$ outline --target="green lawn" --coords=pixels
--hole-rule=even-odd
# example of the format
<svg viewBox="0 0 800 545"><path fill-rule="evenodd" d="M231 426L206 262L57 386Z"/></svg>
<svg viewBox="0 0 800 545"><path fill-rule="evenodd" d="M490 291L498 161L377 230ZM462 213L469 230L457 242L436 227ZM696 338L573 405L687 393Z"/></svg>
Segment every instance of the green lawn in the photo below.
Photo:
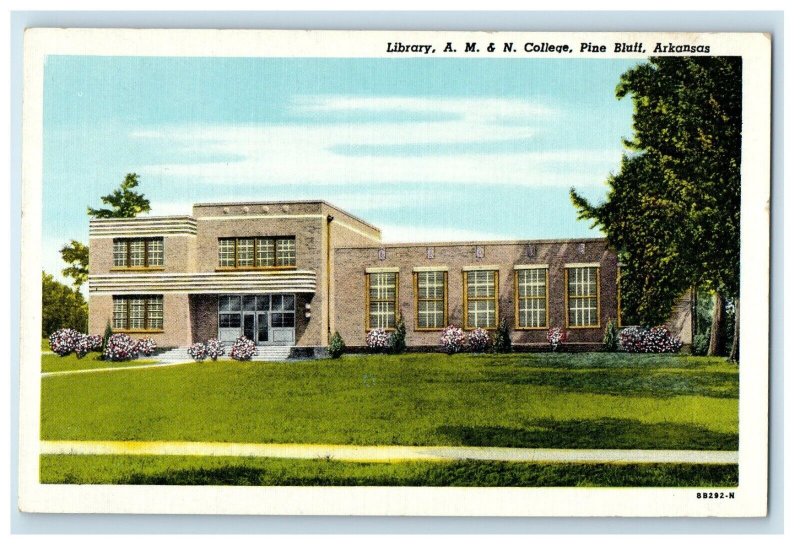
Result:
<svg viewBox="0 0 800 545"><path fill-rule="evenodd" d="M610 354L541 354L475 355L410 354L399 356L352 356L334 360L270 363L208 362L159 369L46 377L42 381L42 438L52 440L167 440L293 443L445 445L488 445L521 447L683 449L737 450L738 446L738 368L721 359L680 356Z"/></svg>
<svg viewBox="0 0 800 545"><path fill-rule="evenodd" d="M43 354L41 357L41 370L43 373L75 370L100 369L152 364L157 363L157 360L140 359L122 362L103 361L99 359L99 353L90 353L81 358L77 358L74 353L63 357L53 354Z"/></svg>
<svg viewBox="0 0 800 545"><path fill-rule="evenodd" d="M738 482L738 468L734 465L652 464L552 464L481 462L348 463L328 460L296 460L252 458L159 456L88 456L46 455L41 457L40 482L55 484L111 484L285 486L319 485L338 486L513 486L524 487L573 486L615 487L636 486L661 487L667 486L718 487L735 487Z"/></svg>

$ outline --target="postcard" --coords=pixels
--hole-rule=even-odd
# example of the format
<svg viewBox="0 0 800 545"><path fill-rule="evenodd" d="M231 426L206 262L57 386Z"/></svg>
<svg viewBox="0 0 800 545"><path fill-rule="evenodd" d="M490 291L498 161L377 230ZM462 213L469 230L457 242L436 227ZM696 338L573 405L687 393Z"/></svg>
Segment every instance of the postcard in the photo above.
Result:
<svg viewBox="0 0 800 545"><path fill-rule="evenodd" d="M763 34L41 29L25 33L23 132L22 306L19 508L27 512L489 516L764 516L767 510L771 40Z"/></svg>

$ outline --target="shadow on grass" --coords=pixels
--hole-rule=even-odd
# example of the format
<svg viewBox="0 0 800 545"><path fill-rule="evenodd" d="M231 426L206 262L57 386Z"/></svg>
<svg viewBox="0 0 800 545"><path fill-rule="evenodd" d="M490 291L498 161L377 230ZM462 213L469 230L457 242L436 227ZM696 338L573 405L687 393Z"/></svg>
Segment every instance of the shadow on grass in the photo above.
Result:
<svg viewBox="0 0 800 545"><path fill-rule="evenodd" d="M557 372L541 371L517 368L510 370L500 369L494 370L486 375L490 381L516 385L527 385L551 387L563 392L574 392L626 396L633 395L647 397L663 398L684 395L696 395L719 398L737 399L739 394L739 384L738 373L710 372L693 374L685 373L655 372L651 369L629 369L597 370L585 372Z"/></svg>
<svg viewBox="0 0 800 545"><path fill-rule="evenodd" d="M382 486L537 487L571 486L580 487L668 487L736 486L738 482L738 467L733 465L669 464L535 464L463 461L451 463L421 465L406 474L392 475L391 468L384 474L350 475L346 464L325 465L310 474L290 475L283 471L273 472L264 469L235 465L212 469L196 469L149 474L135 473L120 484L171 485L295 486Z"/></svg>
<svg viewBox="0 0 800 545"><path fill-rule="evenodd" d="M437 433L448 438L452 442L467 446L486 446L548 448L682 449L693 450L738 450L738 434L714 432L698 426L671 423L645 424L633 419L611 419L607 418L589 421L540 419L531 421L528 428L515 428L496 426L471 427L463 426L442 426L436 429Z"/></svg>

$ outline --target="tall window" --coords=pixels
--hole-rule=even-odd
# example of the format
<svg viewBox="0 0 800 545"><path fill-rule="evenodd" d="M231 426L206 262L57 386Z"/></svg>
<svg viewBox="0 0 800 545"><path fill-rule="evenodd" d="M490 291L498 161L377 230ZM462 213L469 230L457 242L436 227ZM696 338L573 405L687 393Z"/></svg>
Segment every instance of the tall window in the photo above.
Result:
<svg viewBox="0 0 800 545"><path fill-rule="evenodd" d="M368 329L378 328L393 329L396 324L398 289L398 273L394 272L367 273L367 292L368 297L367 306L368 317L367 324Z"/></svg>
<svg viewBox="0 0 800 545"><path fill-rule="evenodd" d="M243 238L219 238L218 243L219 268L255 268L292 267L296 266L296 245L294 237L251 237Z"/></svg>
<svg viewBox="0 0 800 545"><path fill-rule="evenodd" d="M480 270L478 271L465 271L464 276L465 291L466 325L467 329L481 328L492 329L497 326L498 300L498 270Z"/></svg>
<svg viewBox="0 0 800 545"><path fill-rule="evenodd" d="M548 324L547 312L548 308L548 282L547 278L548 270L544 268L533 268L515 270L516 282L517 327L521 329L535 329L546 328Z"/></svg>
<svg viewBox="0 0 800 545"><path fill-rule="evenodd" d="M128 239L114 239L113 244L113 259L114 267L125 268L137 268L162 267L164 263L164 247L163 238L150 238L146 239L134 238Z"/></svg>
<svg viewBox="0 0 800 545"><path fill-rule="evenodd" d="M567 286L567 323L568 327L599 327L599 268L595 266L585 266L583 267L570 267L565 270L565 274Z"/></svg>
<svg viewBox="0 0 800 545"><path fill-rule="evenodd" d="M446 300L447 288L447 273L443 271L420 271L415 273L417 303L417 329L439 329L444 327L447 310Z"/></svg>
<svg viewBox="0 0 800 545"><path fill-rule="evenodd" d="M113 328L124 330L163 330L163 296L113 296Z"/></svg>

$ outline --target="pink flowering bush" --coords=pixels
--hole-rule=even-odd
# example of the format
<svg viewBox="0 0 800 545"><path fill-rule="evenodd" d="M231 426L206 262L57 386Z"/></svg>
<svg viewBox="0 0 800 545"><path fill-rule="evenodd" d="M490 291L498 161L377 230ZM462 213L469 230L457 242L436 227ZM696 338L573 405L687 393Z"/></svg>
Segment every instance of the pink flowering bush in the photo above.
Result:
<svg viewBox="0 0 800 545"><path fill-rule="evenodd" d="M440 344L445 352L448 354L453 354L461 351L464 347L466 338L462 329L450 324L448 327L443 330L440 339Z"/></svg>
<svg viewBox="0 0 800 545"><path fill-rule="evenodd" d="M620 348L625 352L640 353L674 353L679 351L682 344L680 340L676 338L663 326L658 326L648 329L643 327L631 326L621 330L618 335Z"/></svg>
<svg viewBox="0 0 800 545"><path fill-rule="evenodd" d="M491 347L492 343L489 333L485 329L477 328L470 332L467 337L467 342L471 351L474 352L485 352Z"/></svg>
<svg viewBox="0 0 800 545"><path fill-rule="evenodd" d="M207 357L206 344L199 342L193 344L188 348L187 353L196 361L202 361Z"/></svg>
<svg viewBox="0 0 800 545"><path fill-rule="evenodd" d="M215 338L206 341L205 346L205 352L208 357L215 361L220 357L225 356L225 350L222 342Z"/></svg>
<svg viewBox="0 0 800 545"><path fill-rule="evenodd" d="M75 330L66 328L53 332L49 337L49 343L51 351L52 351L60 356L66 356L73 352L82 334Z"/></svg>
<svg viewBox="0 0 800 545"><path fill-rule="evenodd" d="M250 360L257 352L256 346L254 342L246 337L241 336L233 343L230 355L234 360L243 361Z"/></svg>
<svg viewBox="0 0 800 545"><path fill-rule="evenodd" d="M100 335L85 335L89 351L94 351L98 352L102 350L103 337Z"/></svg>
<svg viewBox="0 0 800 545"><path fill-rule="evenodd" d="M103 355L105 360L114 361L126 361L131 359L135 359L138 355L137 342L128 335L121 333L117 333L110 336Z"/></svg>
<svg viewBox="0 0 800 545"><path fill-rule="evenodd" d="M388 350L389 346L390 335L382 328L374 328L367 333L366 342L368 347L373 351L380 352Z"/></svg>
<svg viewBox="0 0 800 545"><path fill-rule="evenodd" d="M547 335L547 339L552 351L554 352L558 351L567 340L568 338L568 331L559 327L554 327L549 329Z"/></svg>
<svg viewBox="0 0 800 545"><path fill-rule="evenodd" d="M151 356L154 352L156 347L156 343L153 339L148 337L149 338L143 338L137 341L136 350L139 355L147 357Z"/></svg>
<svg viewBox="0 0 800 545"><path fill-rule="evenodd" d="M73 349L75 354L78 359L80 359L86 355L90 351L89 349L88 336L83 334L79 334L77 340L74 345Z"/></svg>

